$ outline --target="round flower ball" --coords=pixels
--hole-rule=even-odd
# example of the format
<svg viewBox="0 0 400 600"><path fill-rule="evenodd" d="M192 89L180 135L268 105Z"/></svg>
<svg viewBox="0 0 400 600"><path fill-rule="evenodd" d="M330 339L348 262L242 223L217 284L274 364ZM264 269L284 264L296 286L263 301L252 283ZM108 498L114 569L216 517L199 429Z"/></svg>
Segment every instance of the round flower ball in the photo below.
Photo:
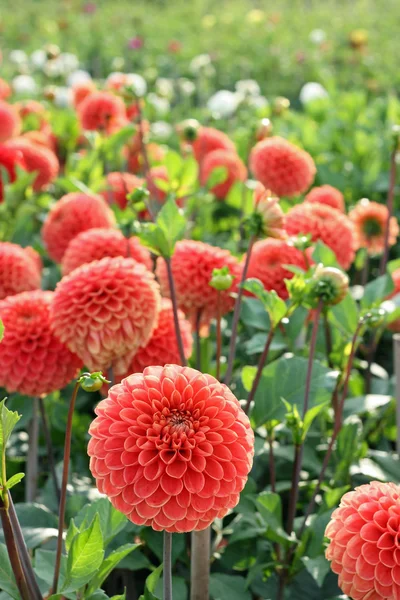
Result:
<svg viewBox="0 0 400 600"><path fill-rule="evenodd" d="M20 133L22 127L22 123L17 111L13 106L3 101L0 101L0 144L16 136Z"/></svg>
<svg viewBox="0 0 400 600"><path fill-rule="evenodd" d="M236 151L234 143L229 138L226 134L212 127L200 127L197 132L197 136L192 145L193 153L196 159L201 164L206 155L216 150L226 150L235 153Z"/></svg>
<svg viewBox="0 0 400 600"><path fill-rule="evenodd" d="M77 268L57 284L52 309L52 320L56 336L79 356L90 371L106 371L111 367L116 375L125 373L137 349L147 344L157 323L161 300L158 287L153 274L143 265L130 258L116 257L112 258L107 257Z"/></svg>
<svg viewBox="0 0 400 600"><path fill-rule="evenodd" d="M387 206L376 202L372 202L364 197L349 213L349 218L353 224L357 248L366 248L369 254L374 255L382 253L384 249L389 214ZM389 246L393 246L396 242L399 231L399 227L396 217L392 216L389 222L389 236L388 240Z"/></svg>
<svg viewBox="0 0 400 600"><path fill-rule="evenodd" d="M20 137L11 140L7 142L7 147L20 151L23 157L25 168L28 172L33 172L37 173L36 177L32 185L34 191L39 191L45 188L58 177L59 169L59 163L56 155L50 149L38 144L33 143L26 138Z"/></svg>
<svg viewBox="0 0 400 600"><path fill-rule="evenodd" d="M112 172L107 175L106 180L105 191L101 192L103 197L110 205L114 203L118 205L122 209L126 209L128 202L127 195L139 187L143 185L143 180L130 173L116 172Z"/></svg>
<svg viewBox="0 0 400 600"><path fill-rule="evenodd" d="M320 240L335 253L338 263L343 269L347 270L353 262L355 254L355 243L352 226L351 222L346 215L342 214L337 210L325 205L306 202L295 206L286 214L285 225L289 235L294 236L300 234L310 234L313 242Z"/></svg>
<svg viewBox="0 0 400 600"><path fill-rule="evenodd" d="M57 262L61 262L65 252L71 240L83 231L93 228L111 228L116 226L114 214L102 197L97 195L78 192L73 192L65 195L53 205L47 216L42 229L42 239L50 257Z"/></svg>
<svg viewBox="0 0 400 600"><path fill-rule="evenodd" d="M112 133L128 123L126 116L125 104L121 98L109 92L103 91L98 91L90 94L79 104L78 111L78 117L81 125L84 130L96 130L108 133Z"/></svg>
<svg viewBox="0 0 400 600"><path fill-rule="evenodd" d="M86 80L76 84L72 86L72 90L73 104L75 108L78 108L83 101L90 95L96 91L96 87L95 83L91 80Z"/></svg>
<svg viewBox="0 0 400 600"><path fill-rule="evenodd" d="M131 258L144 265L151 271L153 264L150 253L140 242L138 238L134 237L127 239L124 236L119 230L110 228L93 228L80 233L71 240L62 258L61 266L63 275L67 275L74 270L82 265L107 257L122 257Z"/></svg>
<svg viewBox="0 0 400 600"><path fill-rule="evenodd" d="M221 149L208 153L205 157L201 165L200 181L202 185L206 185L214 170L218 168L223 168L226 172L225 176L222 181L211 188L211 192L219 199L225 199L234 183L238 181L245 181L247 177L247 169L243 162L237 154L231 151Z"/></svg>
<svg viewBox="0 0 400 600"><path fill-rule="evenodd" d="M4 336L1 343L0 360L0 386L5 388L9 392L15 392L32 396L44 395L63 388L75 377L82 365L80 359L65 346L54 334L50 318L50 309L54 293L39 290L23 292L0 301L0 318L4 325Z"/></svg>
<svg viewBox="0 0 400 600"><path fill-rule="evenodd" d="M2 171L4 169L7 173L7 178L8 182L14 182L17 177L17 166L21 168L21 169L25 169L25 164L22 152L19 150L14 148L10 148L3 144L0 144L0 202L4 201L4 187Z"/></svg>
<svg viewBox="0 0 400 600"><path fill-rule="evenodd" d="M315 178L316 168L313 159L307 152L284 139L278 136L274 136L263 140L257 143L252 150L250 156L250 167L256 179L260 181L267 189L269 189L280 197L285 196L294 196L304 193L310 186Z"/></svg>
<svg viewBox="0 0 400 600"><path fill-rule="evenodd" d="M345 494L342 498L339 507L333 513L325 533L330 542L326 552L326 558L331 561L331 568L339 577L339 585L343 592L351 598L363 600L393 600L400 597L400 561L399 538L400 516L400 486L393 483L383 483L374 481Z"/></svg>
<svg viewBox="0 0 400 600"><path fill-rule="evenodd" d="M324 185L319 187L315 187L305 196L305 201L311 203L317 203L327 205L338 210L343 213L345 212L345 206L343 194L336 188L332 186L328 185Z"/></svg>
<svg viewBox="0 0 400 600"><path fill-rule="evenodd" d="M255 278L260 280L267 291L274 290L283 299L288 299L288 294L285 281L292 278L295 275L284 266L291 265L307 270L306 260L302 252L296 248L288 241L268 238L256 242L253 247L249 263L247 278Z"/></svg>
<svg viewBox="0 0 400 600"><path fill-rule="evenodd" d="M90 459L90 468L100 492L106 494L115 508L125 514L133 523L171 532L186 532L205 529L217 518L222 518L237 504L251 468L254 450L254 436L249 420L232 392L213 377L187 367L168 365L146 368L143 373L132 375L110 389L108 397L96 406L97 417L90 426L88 452Z"/></svg>
<svg viewBox="0 0 400 600"><path fill-rule="evenodd" d="M220 292L221 314L225 314L233 309L235 301L231 294L240 279L241 269L239 261L228 251L202 242L189 240L182 240L177 243L171 261L172 271L174 278L176 295L179 307L190 321L194 329L200 314L200 325L207 327L212 319L217 317L218 291L209 285L214 269L220 269L227 266L231 274L235 277L232 289ZM160 283L162 295L170 298L170 291L166 267L164 258L159 257L157 260L156 275Z"/></svg>
<svg viewBox="0 0 400 600"><path fill-rule="evenodd" d="M0 300L12 295L31 290L39 289L41 284L41 261L39 255L31 248L23 248L17 244L6 242L0 242Z"/></svg>

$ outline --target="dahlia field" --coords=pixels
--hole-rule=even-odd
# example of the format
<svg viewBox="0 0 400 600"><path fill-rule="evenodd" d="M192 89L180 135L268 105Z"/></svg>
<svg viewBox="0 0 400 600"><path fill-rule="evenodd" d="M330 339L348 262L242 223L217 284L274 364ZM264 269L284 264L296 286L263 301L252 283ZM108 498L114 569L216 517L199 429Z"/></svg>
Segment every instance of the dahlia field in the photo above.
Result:
<svg viewBox="0 0 400 600"><path fill-rule="evenodd" d="M400 600L400 269L399 222L400 102L397 97L398 69L387 58L392 50L391 30L400 7L387 1L393 18L383 24L381 11L367 0L338 8L336 3L284 2L271 12L244 0L212 8L203 1L137 4L98 2L24 2L24 22L15 2L3 1L10 15L0 26L0 600Z"/></svg>

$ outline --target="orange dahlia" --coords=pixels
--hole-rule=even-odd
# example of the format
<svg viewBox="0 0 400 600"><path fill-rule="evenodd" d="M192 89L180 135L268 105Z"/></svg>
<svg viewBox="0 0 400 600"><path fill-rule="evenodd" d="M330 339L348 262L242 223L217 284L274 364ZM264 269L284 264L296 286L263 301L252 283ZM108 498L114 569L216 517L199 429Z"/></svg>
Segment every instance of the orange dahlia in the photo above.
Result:
<svg viewBox="0 0 400 600"><path fill-rule="evenodd" d="M262 184L258 183L254 193L254 207L257 214L261 216L262 224L262 232L266 237L270 237L278 239L285 239L287 236L284 226L285 222L285 216L279 204L279 198L273 196L270 190L266 190Z"/></svg>
<svg viewBox="0 0 400 600"><path fill-rule="evenodd" d="M19 150L22 154L25 165L26 171L38 173L32 185L35 191L39 191L43 189L57 178L59 170L59 163L56 155L48 148L33 143L23 137L18 137L7 142L7 147Z"/></svg>
<svg viewBox="0 0 400 600"><path fill-rule="evenodd" d="M22 152L16 149L7 147L6 145L0 144L0 202L4 201L4 186L2 178L2 174L1 170L5 169L7 173L7 180L13 183L16 179L17 174L16 169L17 166L23 169L25 168L25 164Z"/></svg>
<svg viewBox="0 0 400 600"><path fill-rule="evenodd" d="M349 217L353 224L357 248L366 248L369 254L373 255L382 253L384 249L386 232L389 213L387 206L376 202L372 202L364 197L349 213ZM396 242L397 237L399 233L399 228L397 219L391 216L389 226L389 246L393 246Z"/></svg>
<svg viewBox="0 0 400 600"><path fill-rule="evenodd" d="M128 123L124 102L121 98L111 93L99 91L90 94L81 102L78 108L78 115L81 125L84 130L96 130L108 133L113 133Z"/></svg>
<svg viewBox="0 0 400 600"><path fill-rule="evenodd" d="M352 224L346 215L342 214L337 210L326 205L320 204L303 203L295 206L286 214L286 229L289 235L310 234L313 242L320 240L334 252L338 262L343 269L348 269L353 262L355 253L354 248L354 238Z"/></svg>
<svg viewBox="0 0 400 600"><path fill-rule="evenodd" d="M96 91L96 85L92 80L88 80L77 84L73 86L72 90L73 104L75 108L78 108L80 105L88 96Z"/></svg>
<svg viewBox="0 0 400 600"><path fill-rule="evenodd" d="M201 315L201 325L208 326L211 319L217 317L218 291L209 285L214 269L220 269L225 266L229 268L230 273L235 276L233 290L240 279L241 267L237 259L228 251L202 242L189 240L182 240L176 244L175 251L171 261L172 271L174 278L177 298L179 306L191 322L194 328L199 314ZM161 257L157 259L156 275L159 280L163 296L170 297L170 292L165 261ZM232 290L220 292L221 306L221 314L225 314L233 308L234 300L231 295Z"/></svg>
<svg viewBox="0 0 400 600"><path fill-rule="evenodd" d="M0 301L0 316L5 328L4 337L1 343L0 362L0 386L5 388L9 392L16 392L32 396L47 394L65 387L76 375L82 364L78 357L54 336L50 318L50 309L54 293L36 290L23 292Z"/></svg>
<svg viewBox="0 0 400 600"><path fill-rule="evenodd" d="M287 265L293 265L305 270L307 269L306 259L301 251L296 248L287 241L268 238L268 239L258 241L254 244L250 258L247 278L257 278L262 282L266 290L275 290L278 295L283 299L288 299L288 292L284 281L292 278L295 275L284 266Z"/></svg>
<svg viewBox="0 0 400 600"><path fill-rule="evenodd" d="M60 262L71 240L83 231L93 228L110 228L115 227L115 218L113 213L101 196L94 195L78 192L74 192L65 195L53 205L47 216L42 229L42 238L50 257L56 262Z"/></svg>
<svg viewBox="0 0 400 600"><path fill-rule="evenodd" d="M306 195L305 200L307 202L324 204L336 209L343 213L345 212L345 206L343 194L336 188L332 186L328 185L323 185L319 187L315 187Z"/></svg>
<svg viewBox="0 0 400 600"><path fill-rule="evenodd" d="M138 262L144 264L150 271L152 268L152 261L150 253L145 247L141 245L139 239L135 237L127 239L124 236L119 230L110 228L93 228L88 230L83 231L74 237L69 244L63 256L61 264L63 275L67 275L81 265L89 263L107 257L122 257L131 258Z"/></svg>
<svg viewBox="0 0 400 600"><path fill-rule="evenodd" d="M98 404L95 410L97 417L90 426L88 452L90 458L90 468L100 492L106 494L114 506L136 524L150 526L154 529L172 532L186 532L205 529L217 518L222 518L237 504L251 468L254 449L254 436L249 420L231 391L213 377L187 367L168 365L146 368L142 374L133 374L111 389L107 398Z"/></svg>
<svg viewBox="0 0 400 600"><path fill-rule="evenodd" d="M400 523L400 486L393 483L382 483L374 481L369 484L362 485L342 497L339 508L334 511L325 533L331 542L326 551L326 558L331 561L331 568L339 577L339 587L351 598L359 600L395 600L400 598L400 543L399 539Z"/></svg>
<svg viewBox="0 0 400 600"><path fill-rule="evenodd" d="M215 150L227 150L235 153L236 151L235 146L226 134L212 127L199 127L196 138L192 144L193 153L197 161L201 163L207 154Z"/></svg>
<svg viewBox="0 0 400 600"><path fill-rule="evenodd" d="M0 78L0 100L5 100L9 97L11 96L12 92L10 85L4 80L5 79Z"/></svg>
<svg viewBox="0 0 400 600"><path fill-rule="evenodd" d="M16 102L14 106L22 120L31 115L35 115L39 118L40 122L43 120L46 112L44 105L37 101L33 100L25 100L20 102Z"/></svg>
<svg viewBox="0 0 400 600"><path fill-rule="evenodd" d="M111 367L117 375L126 372L134 354L138 348L147 344L156 325L160 306L159 288L155 281L154 276L145 266L131 259L119 257L111 258L107 257L77 268L57 284L52 309L52 320L55 332L62 342L66 344L71 351L76 353L91 371L106 370Z"/></svg>
<svg viewBox="0 0 400 600"><path fill-rule="evenodd" d="M221 167L226 170L226 175L223 181L217 184L211 188L212 193L219 199L224 199L228 194L231 188L236 181L244 181L247 176L247 168L237 154L231 151L220 149L207 153L202 162L201 167L200 180L202 185L206 184L210 176L215 169Z"/></svg>
<svg viewBox="0 0 400 600"><path fill-rule="evenodd" d="M143 184L143 180L130 173L116 172L112 172L106 175L106 190L101 194L109 204L117 204L121 209L125 209L128 203L127 195Z"/></svg>
<svg viewBox="0 0 400 600"><path fill-rule="evenodd" d="M394 285L394 289L388 296L388 300L400 294L400 268L392 272L391 275ZM395 333L400 333L400 318L394 321L393 321L388 325L388 329Z"/></svg>
<svg viewBox="0 0 400 600"><path fill-rule="evenodd" d="M294 196L303 193L309 188L313 181L316 173L316 168L313 159L307 152L302 149L297 147L281 137L275 136L263 140L257 143L252 150L250 156L250 163L251 169L256 179L260 181L265 187L271 190L279 196Z"/></svg>
<svg viewBox="0 0 400 600"><path fill-rule="evenodd" d="M22 125L21 120L16 109L12 106L3 101L0 101L0 143L4 142L16 136L20 133Z"/></svg>
<svg viewBox="0 0 400 600"><path fill-rule="evenodd" d="M41 282L41 261L39 255L31 248L23 248L17 244L6 242L0 242L0 300L12 295L22 292L40 288Z"/></svg>

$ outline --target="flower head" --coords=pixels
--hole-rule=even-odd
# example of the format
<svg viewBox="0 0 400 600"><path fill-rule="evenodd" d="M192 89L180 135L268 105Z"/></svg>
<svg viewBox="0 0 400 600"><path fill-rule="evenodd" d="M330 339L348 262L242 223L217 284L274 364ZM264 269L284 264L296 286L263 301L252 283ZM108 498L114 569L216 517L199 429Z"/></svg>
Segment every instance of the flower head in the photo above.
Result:
<svg viewBox="0 0 400 600"><path fill-rule="evenodd" d="M50 309L53 297L53 292L46 292L39 290L23 292L0 301L0 318L5 326L4 337L1 343L0 362L0 386L5 388L9 392L17 392L32 396L47 394L64 387L75 377L82 364L78 357L54 336L50 318Z"/></svg>
<svg viewBox="0 0 400 600"><path fill-rule="evenodd" d="M199 241L183 240L176 244L175 251L171 260L172 270L175 282L176 293L179 306L191 322L192 326L195 327L199 312L202 325L208 326L211 319L217 317L218 291L209 285L214 270L227 266L231 272L236 277L235 282L239 280L241 266L235 257L231 255L229 251L221 249ZM158 258L157 263L156 274L161 286L161 291L164 296L170 297L170 292L166 268L164 259ZM235 290L235 283L232 290L220 292L221 308L221 314L225 314L233 308L234 302L230 292Z"/></svg>
<svg viewBox="0 0 400 600"><path fill-rule="evenodd" d="M334 267L324 266L320 263L316 268L311 279L311 288L310 292L316 302L323 300L325 306L335 305L341 302L345 297L349 288L349 277L342 271Z"/></svg>
<svg viewBox="0 0 400 600"><path fill-rule="evenodd" d="M358 248L366 248L369 254L373 255L381 253L384 249L386 232L389 213L387 206L376 202L372 202L364 197L349 213L349 217L353 223L356 242ZM389 246L395 245L399 232L399 228L397 219L391 216L389 226Z"/></svg>
<svg viewBox="0 0 400 600"><path fill-rule="evenodd" d="M134 191L137 188L143 185L143 180L130 173L116 172L112 172L106 175L106 190L102 194L105 200L110 204L116 203L121 209L126 209L128 202L127 195Z"/></svg>
<svg viewBox="0 0 400 600"><path fill-rule="evenodd" d="M386 299L389 300L396 296L400 293L400 267L391 273L392 281L393 279L394 289ZM391 322L388 326L389 330L395 333L400 333L400 318Z"/></svg>
<svg viewBox="0 0 400 600"><path fill-rule="evenodd" d="M20 151L23 157L24 167L28 172L37 173L36 177L32 185L35 191L39 191L45 188L57 178L59 170L59 163L57 157L53 151L43 146L34 143L23 137L19 137L8 141L5 145L9 148Z"/></svg>
<svg viewBox="0 0 400 600"><path fill-rule="evenodd" d="M306 260L302 252L293 246L290 242L282 240L270 239L258 241L254 244L250 259L247 277L259 279L263 283L266 290L275 290L280 297L284 299L288 299L288 292L286 287L285 280L291 279L295 275L284 266L287 265L294 265L306 270L307 268Z"/></svg>
<svg viewBox="0 0 400 600"><path fill-rule="evenodd" d="M31 248L23 248L19 245L7 242L0 242L0 300L12 295L22 292L40 288L42 267L39 255Z"/></svg>
<svg viewBox="0 0 400 600"><path fill-rule="evenodd" d="M125 373L133 356L139 347L146 345L156 325L160 306L159 290L152 273L144 266L129 258L105 258L79 267L61 280L57 286L52 307L52 320L56 336L81 358L86 366L92 371L106 370L112 366L115 374Z"/></svg>
<svg viewBox="0 0 400 600"><path fill-rule="evenodd" d="M325 533L331 542L326 551L326 558L331 561L332 571L339 575L339 586L349 597L362 600L388 600L400 597L400 543L399 539L400 521L400 486L393 483L382 483L374 481L369 484L363 485L344 495L341 500L340 505L333 513Z"/></svg>
<svg viewBox="0 0 400 600"><path fill-rule="evenodd" d="M251 467L254 448L254 436L249 421L232 392L213 377L187 367L169 365L146 368L142 374L133 374L109 390L109 396L96 407L97 418L93 422L89 431L91 437L88 448L90 467L99 491L108 495L113 506L122 512L134 523L172 532L184 532L206 529L216 517L221 518L237 504Z"/></svg>
<svg viewBox="0 0 400 600"><path fill-rule="evenodd" d="M226 174L222 181L211 188L212 193L219 199L224 199L228 194L235 182L245 180L247 176L247 168L237 154L231 151L220 149L207 153L201 164L200 177L201 184L205 185L215 169L220 168L225 169Z"/></svg>
<svg viewBox="0 0 400 600"><path fill-rule="evenodd" d="M345 212L345 207L343 195L340 191L332 186L328 185L322 185L324 186L316 187L312 188L305 198L305 201L311 203L318 203L327 205L338 210L343 213Z"/></svg>
<svg viewBox="0 0 400 600"><path fill-rule="evenodd" d="M95 83L91 80L87 80L75 84L72 87L73 104L75 108L78 108L81 104L88 96L96 91L96 87Z"/></svg>
<svg viewBox="0 0 400 600"><path fill-rule="evenodd" d="M348 217L336 210L326 205L306 203L295 205L286 215L285 223L286 229L289 235L310 234L313 242L320 240L334 252L340 266L344 269L348 269L354 259L354 240L352 224Z"/></svg>
<svg viewBox="0 0 400 600"><path fill-rule="evenodd" d="M95 91L87 96L79 105L78 110L78 115L81 125L84 130L96 130L111 134L118 130L128 123L124 102L121 98L107 91Z"/></svg>
<svg viewBox="0 0 400 600"><path fill-rule="evenodd" d="M3 101L0 101L0 143L4 142L16 136L20 133L22 125L21 120L16 109L12 106Z"/></svg>
<svg viewBox="0 0 400 600"><path fill-rule="evenodd" d="M305 151L295 146L283 138L275 136L263 140L257 143L250 153L250 165L255 178L259 180L266 188L271 190L279 196L292 196L300 194L304 192L309 188L313 181L316 173L316 168L312 157Z"/></svg>
<svg viewBox="0 0 400 600"><path fill-rule="evenodd" d="M60 262L71 240L81 232L93 228L110 228L115 226L115 218L113 213L101 196L94 195L78 192L73 192L65 195L53 205L47 216L42 229L42 235L43 241L51 258L56 262Z"/></svg>
<svg viewBox="0 0 400 600"><path fill-rule="evenodd" d="M151 271L152 265L152 261L150 253L145 247L141 245L139 239L135 237L126 239L119 230L111 228L94 228L84 231L74 237L69 244L63 256L61 265L63 274L67 275L74 270L82 265L107 257L120 257L132 258L136 261L143 264Z"/></svg>
<svg viewBox="0 0 400 600"><path fill-rule="evenodd" d="M284 214L279 204L279 198L275 197L270 191L265 189L261 183L258 184L254 192L254 200L255 212L261 217L262 225L261 223L262 232L266 237L270 237L278 239L285 239L287 236L284 226Z"/></svg>
<svg viewBox="0 0 400 600"><path fill-rule="evenodd" d="M8 181L13 182L16 180L17 174L16 167L25 168L25 164L22 152L16 149L7 147L6 145L0 144L0 168L5 169L7 173ZM4 182L3 184L1 169L0 171L0 202L4 201Z"/></svg>
<svg viewBox="0 0 400 600"><path fill-rule="evenodd" d="M235 146L226 134L212 127L200 127L197 132L197 136L192 145L194 155L197 161L201 164L207 154L215 150L228 150L234 153L236 152Z"/></svg>

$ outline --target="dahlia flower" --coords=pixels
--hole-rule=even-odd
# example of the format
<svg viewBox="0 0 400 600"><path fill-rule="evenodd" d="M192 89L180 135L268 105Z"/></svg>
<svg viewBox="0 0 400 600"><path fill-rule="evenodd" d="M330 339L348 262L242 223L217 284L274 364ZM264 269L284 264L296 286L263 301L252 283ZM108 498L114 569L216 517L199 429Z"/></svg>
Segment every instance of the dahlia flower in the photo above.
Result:
<svg viewBox="0 0 400 600"><path fill-rule="evenodd" d="M79 267L61 280L56 288L52 309L52 320L55 333L68 348L77 354L91 371L105 371L112 366L116 375L126 372L133 356L138 349L147 344L157 323L160 306L159 288L154 279L154 275L144 266L129 258L116 257L112 258L107 257Z"/></svg>
<svg viewBox="0 0 400 600"><path fill-rule="evenodd" d="M275 290L278 295L283 299L288 299L288 292L284 281L292 278L295 275L284 266L287 265L293 265L299 267L304 270L308 270L306 260L302 252L296 248L287 241L268 238L268 239L257 241L254 245L251 253L248 270L247 278L257 278L262 282L266 290Z"/></svg>
<svg viewBox="0 0 400 600"><path fill-rule="evenodd" d="M0 101L0 143L4 142L16 136L20 133L22 125L21 120L16 109L12 106L3 101Z"/></svg>
<svg viewBox="0 0 400 600"><path fill-rule="evenodd" d="M5 100L11 95L12 91L10 86L4 79L0 78L0 100Z"/></svg>
<svg viewBox="0 0 400 600"><path fill-rule="evenodd" d="M17 176L16 167L25 168L25 164L22 152L16 149L7 147L6 145L0 144L0 165L1 169L5 169L7 173L8 181L13 182L15 181ZM0 202L4 201L4 187L1 170L0 171Z"/></svg>
<svg viewBox="0 0 400 600"><path fill-rule="evenodd" d="M22 292L40 288L41 280L41 263L39 255L31 248L27 249L15 244L7 242L0 242L0 300L12 295Z"/></svg>
<svg viewBox="0 0 400 600"><path fill-rule="evenodd" d="M63 275L67 275L81 265L89 263L107 257L122 257L131 258L138 262L144 264L150 271L152 268L152 261L150 253L140 242L138 238L134 237L127 239L124 236L119 230L108 228L94 228L81 232L71 240L63 256L61 264Z"/></svg>
<svg viewBox="0 0 400 600"><path fill-rule="evenodd" d="M279 196L292 196L300 194L304 192L309 188L313 181L316 173L316 168L312 157L305 151L297 147L281 137L275 136L263 140L257 143L252 150L250 156L250 166L255 178L261 182L266 188L271 190Z"/></svg>
<svg viewBox="0 0 400 600"><path fill-rule="evenodd" d="M286 231L293 236L300 234L310 234L313 242L320 240L334 252L338 262L341 267L346 270L350 267L354 259L355 253L354 249L355 243L353 232L352 224L346 215L342 214L337 210L322 204L312 204L308 202L294 206L286 215L285 220Z"/></svg>
<svg viewBox="0 0 400 600"><path fill-rule="evenodd" d="M396 296L400 293L400 268L395 270L391 274L394 286L394 290L390 293L386 300L388 300ZM399 318L389 324L388 327L389 330L395 333L400 333L400 318Z"/></svg>
<svg viewBox="0 0 400 600"><path fill-rule="evenodd" d="M207 154L215 150L227 150L234 153L237 152L233 143L226 134L212 127L200 127L197 132L197 136L192 145L193 152L196 159L201 164Z"/></svg>
<svg viewBox="0 0 400 600"><path fill-rule="evenodd" d="M211 319L217 317L218 292L209 285L214 270L227 266L236 279L232 290L220 293L221 307L221 315L229 312L235 304L231 294L240 278L241 267L237 259L228 251L202 242L189 240L182 240L177 243L171 261L172 271L174 278L178 305L190 321L194 328L199 314L201 318L200 322L202 326L208 326ZM164 296L170 297L170 292L165 261L161 257L157 259L156 275L160 283L161 291Z"/></svg>
<svg viewBox="0 0 400 600"><path fill-rule="evenodd" d="M1 343L0 362L0 386L5 388L9 392L17 392L31 396L37 396L50 393L66 386L76 375L82 364L78 357L74 354L54 335L50 319L50 309L54 293L37 290L23 292L0 301L0 317L5 327L3 339Z"/></svg>
<svg viewBox="0 0 400 600"><path fill-rule="evenodd" d="M325 533L331 542L326 551L326 558L331 561L331 568L339 577L339 585L345 594L356 600L394 600L400 598L400 557L399 540L400 518L400 486L393 483L382 483L374 481L369 484L362 485L342 497L339 508L334 511Z"/></svg>
<svg viewBox="0 0 400 600"><path fill-rule="evenodd" d="M237 504L251 468L254 449L254 435L249 421L232 392L213 377L187 367L169 365L146 368L142 374L133 374L111 389L107 398L98 404L95 410L97 417L90 426L88 452L90 458L90 468L100 492L106 494L115 508L123 513L135 524L150 526L154 529L172 532L186 532L205 529L217 518L222 518Z"/></svg>
<svg viewBox="0 0 400 600"><path fill-rule="evenodd" d="M94 195L78 192L74 192L65 195L53 205L47 216L42 229L42 238L49 255L55 262L60 262L71 240L81 232L93 228L110 228L115 227L115 218L113 213L101 196Z"/></svg>
<svg viewBox="0 0 400 600"><path fill-rule="evenodd" d="M212 193L219 199L224 199L228 194L235 182L245 180L247 176L247 168L237 154L231 151L220 149L207 153L201 164L200 179L202 185L205 185L214 170L221 167L226 170L226 175L223 181L215 185L211 189Z"/></svg>
<svg viewBox="0 0 400 600"><path fill-rule="evenodd" d="M113 133L128 123L126 115L125 106L123 100L119 97L109 92L98 91L90 94L79 104L78 111L78 115L81 125L84 130L96 130L108 133Z"/></svg>
<svg viewBox="0 0 400 600"><path fill-rule="evenodd" d="M324 204L336 209L343 213L345 212L345 205L343 195L340 191L332 186L328 185L323 185L321 186L312 188L305 198L305 202Z"/></svg>
<svg viewBox="0 0 400 600"><path fill-rule="evenodd" d="M88 80L77 83L72 86L72 92L73 104L75 108L78 108L81 104L88 96L96 91L96 85L92 80Z"/></svg>
<svg viewBox="0 0 400 600"><path fill-rule="evenodd" d="M284 226L284 214L279 204L279 198L273 196L273 194L268 190L266 190L262 184L259 182L254 192L254 200L255 212L261 216L262 222L262 231L265 236L280 239L285 239L287 236Z"/></svg>
<svg viewBox="0 0 400 600"><path fill-rule="evenodd" d="M19 150L23 156L24 168L29 172L33 172L37 173L32 186L35 191L40 191L46 187L57 178L59 170L59 163L56 155L50 149L31 142L27 139L23 137L19 137L8 141L5 145L9 148Z"/></svg>
<svg viewBox="0 0 400 600"><path fill-rule="evenodd" d="M106 190L102 194L103 198L110 204L116 203L121 209L126 209L128 202L127 195L143 184L143 180L130 173L116 172L111 172L106 177Z"/></svg>
<svg viewBox="0 0 400 600"><path fill-rule="evenodd" d="M349 213L349 218L353 224L357 248L366 248L369 254L375 255L383 252L384 248L388 217L389 215L387 206L376 202L371 202L364 197ZM399 231L398 221L393 215L390 219L389 230L389 246L393 246L396 242Z"/></svg>

